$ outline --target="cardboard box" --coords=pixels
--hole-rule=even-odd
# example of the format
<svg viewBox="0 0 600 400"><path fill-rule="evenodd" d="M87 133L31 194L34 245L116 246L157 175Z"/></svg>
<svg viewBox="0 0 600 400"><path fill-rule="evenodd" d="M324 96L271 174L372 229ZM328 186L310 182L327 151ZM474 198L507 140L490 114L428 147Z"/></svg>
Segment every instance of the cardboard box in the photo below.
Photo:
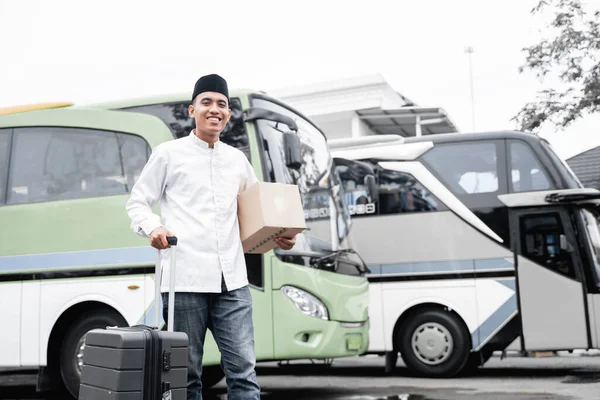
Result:
<svg viewBox="0 0 600 400"><path fill-rule="evenodd" d="M238 216L240 228L240 232L244 253L264 253L276 247L275 237L280 236L290 238L306 229L305 219L298 186L297 185L262 182L258 182L238 196Z"/></svg>

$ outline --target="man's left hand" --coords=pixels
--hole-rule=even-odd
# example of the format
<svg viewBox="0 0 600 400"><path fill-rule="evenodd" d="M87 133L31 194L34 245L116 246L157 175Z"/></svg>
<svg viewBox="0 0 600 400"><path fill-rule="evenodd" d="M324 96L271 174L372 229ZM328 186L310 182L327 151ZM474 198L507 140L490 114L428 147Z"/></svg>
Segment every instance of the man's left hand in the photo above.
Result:
<svg viewBox="0 0 600 400"><path fill-rule="evenodd" d="M278 237L274 239L278 246L283 250L291 250L296 243L296 238L295 236L291 238L292 239L282 237Z"/></svg>

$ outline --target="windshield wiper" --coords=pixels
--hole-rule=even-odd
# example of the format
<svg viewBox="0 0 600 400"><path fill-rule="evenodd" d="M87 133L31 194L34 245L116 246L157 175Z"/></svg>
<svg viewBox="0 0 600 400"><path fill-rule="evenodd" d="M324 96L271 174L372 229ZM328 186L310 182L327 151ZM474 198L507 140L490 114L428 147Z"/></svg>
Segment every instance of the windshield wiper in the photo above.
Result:
<svg viewBox="0 0 600 400"><path fill-rule="evenodd" d="M337 272L342 263L353 267L361 274L370 273L371 271L357 252L352 249L342 249L340 250L332 250L330 254L320 257L313 257L310 261L311 266L318 269L322 269ZM351 255L355 256L356 260L351 260L350 257L344 257L344 255Z"/></svg>
<svg viewBox="0 0 600 400"><path fill-rule="evenodd" d="M335 257L344 250L331 250L329 254L323 256L317 257L311 257L310 265L314 266L318 264L331 259Z"/></svg>
<svg viewBox="0 0 600 400"><path fill-rule="evenodd" d="M569 202L581 201L590 200L600 199L600 191L594 189L577 189L561 191L549 194L545 197L545 201L550 203Z"/></svg>

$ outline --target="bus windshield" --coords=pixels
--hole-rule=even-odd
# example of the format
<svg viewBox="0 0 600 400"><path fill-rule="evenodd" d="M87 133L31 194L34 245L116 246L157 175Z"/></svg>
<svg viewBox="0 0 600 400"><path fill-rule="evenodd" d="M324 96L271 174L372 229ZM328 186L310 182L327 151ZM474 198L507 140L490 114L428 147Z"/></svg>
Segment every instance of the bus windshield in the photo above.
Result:
<svg viewBox="0 0 600 400"><path fill-rule="evenodd" d="M372 192L373 188L369 187L367 177L370 172L355 165L351 164L349 165L336 165L336 170L343 184L344 199L349 211L350 215L365 214L371 214L375 213L375 203L377 194Z"/></svg>
<svg viewBox="0 0 600 400"><path fill-rule="evenodd" d="M594 277L596 285L600 288L600 229L598 221L599 216L597 212L583 207L580 212L582 216L583 222L586 228L588 242L594 265Z"/></svg>
<svg viewBox="0 0 600 400"><path fill-rule="evenodd" d="M567 163L560 157L558 155L552 146L547 140L543 139L541 142L543 147L545 148L546 152L557 166L557 167L563 171L563 175L567 182L569 188L583 188L583 185L576 175Z"/></svg>
<svg viewBox="0 0 600 400"><path fill-rule="evenodd" d="M349 233L350 218L341 196L341 186L338 178L334 172L332 163L325 137L314 125L297 114L273 101L261 98L253 98L252 106L267 109L292 118L298 126L298 134L302 144L301 153L303 164L298 171L287 167L285 161L284 132L290 131L286 125L267 120L255 120L261 140L264 153L263 162L266 172L266 180L288 184L298 184L301 193L307 226L307 230L298 236L293 252L309 254L336 250Z"/></svg>
<svg viewBox="0 0 600 400"><path fill-rule="evenodd" d="M286 125L267 120L255 120L262 140L260 147L267 181L292 184L297 184L301 191L307 226L306 233L298 236L294 251L304 254L313 253L317 256L323 256L323 252L335 250L347 238L350 227L350 216L342 198L341 185L337 176L332 171L332 163L325 137L314 125L296 113L277 103L261 96L255 96L252 101L252 106L270 110L292 118L298 125L298 134L301 140L303 164L299 171L286 167L283 132L290 131ZM188 102L174 102L139 106L125 108L124 111L147 113L162 119L170 128L175 138L180 138L188 135L194 127L194 121L187 112ZM220 136L221 141L241 150L250 160L251 156L248 137L245 127L242 104L239 98L231 97L232 116L225 129Z"/></svg>

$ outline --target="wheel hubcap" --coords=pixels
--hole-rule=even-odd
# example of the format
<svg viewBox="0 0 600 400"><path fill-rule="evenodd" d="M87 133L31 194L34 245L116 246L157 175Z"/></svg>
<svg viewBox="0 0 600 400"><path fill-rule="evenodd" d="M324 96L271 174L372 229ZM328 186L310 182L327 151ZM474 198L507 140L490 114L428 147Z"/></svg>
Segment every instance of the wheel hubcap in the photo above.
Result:
<svg viewBox="0 0 600 400"><path fill-rule="evenodd" d="M452 353L453 349L453 339L448 329L438 323L433 322L420 325L413 333L411 341L412 349L416 357L422 362L429 365L439 365L448 359Z"/></svg>
<svg viewBox="0 0 600 400"><path fill-rule="evenodd" d="M76 349L76 354L74 362L75 362L76 369L79 375L81 376L83 363L83 354L85 347L85 338L87 334L81 337L77 344Z"/></svg>

